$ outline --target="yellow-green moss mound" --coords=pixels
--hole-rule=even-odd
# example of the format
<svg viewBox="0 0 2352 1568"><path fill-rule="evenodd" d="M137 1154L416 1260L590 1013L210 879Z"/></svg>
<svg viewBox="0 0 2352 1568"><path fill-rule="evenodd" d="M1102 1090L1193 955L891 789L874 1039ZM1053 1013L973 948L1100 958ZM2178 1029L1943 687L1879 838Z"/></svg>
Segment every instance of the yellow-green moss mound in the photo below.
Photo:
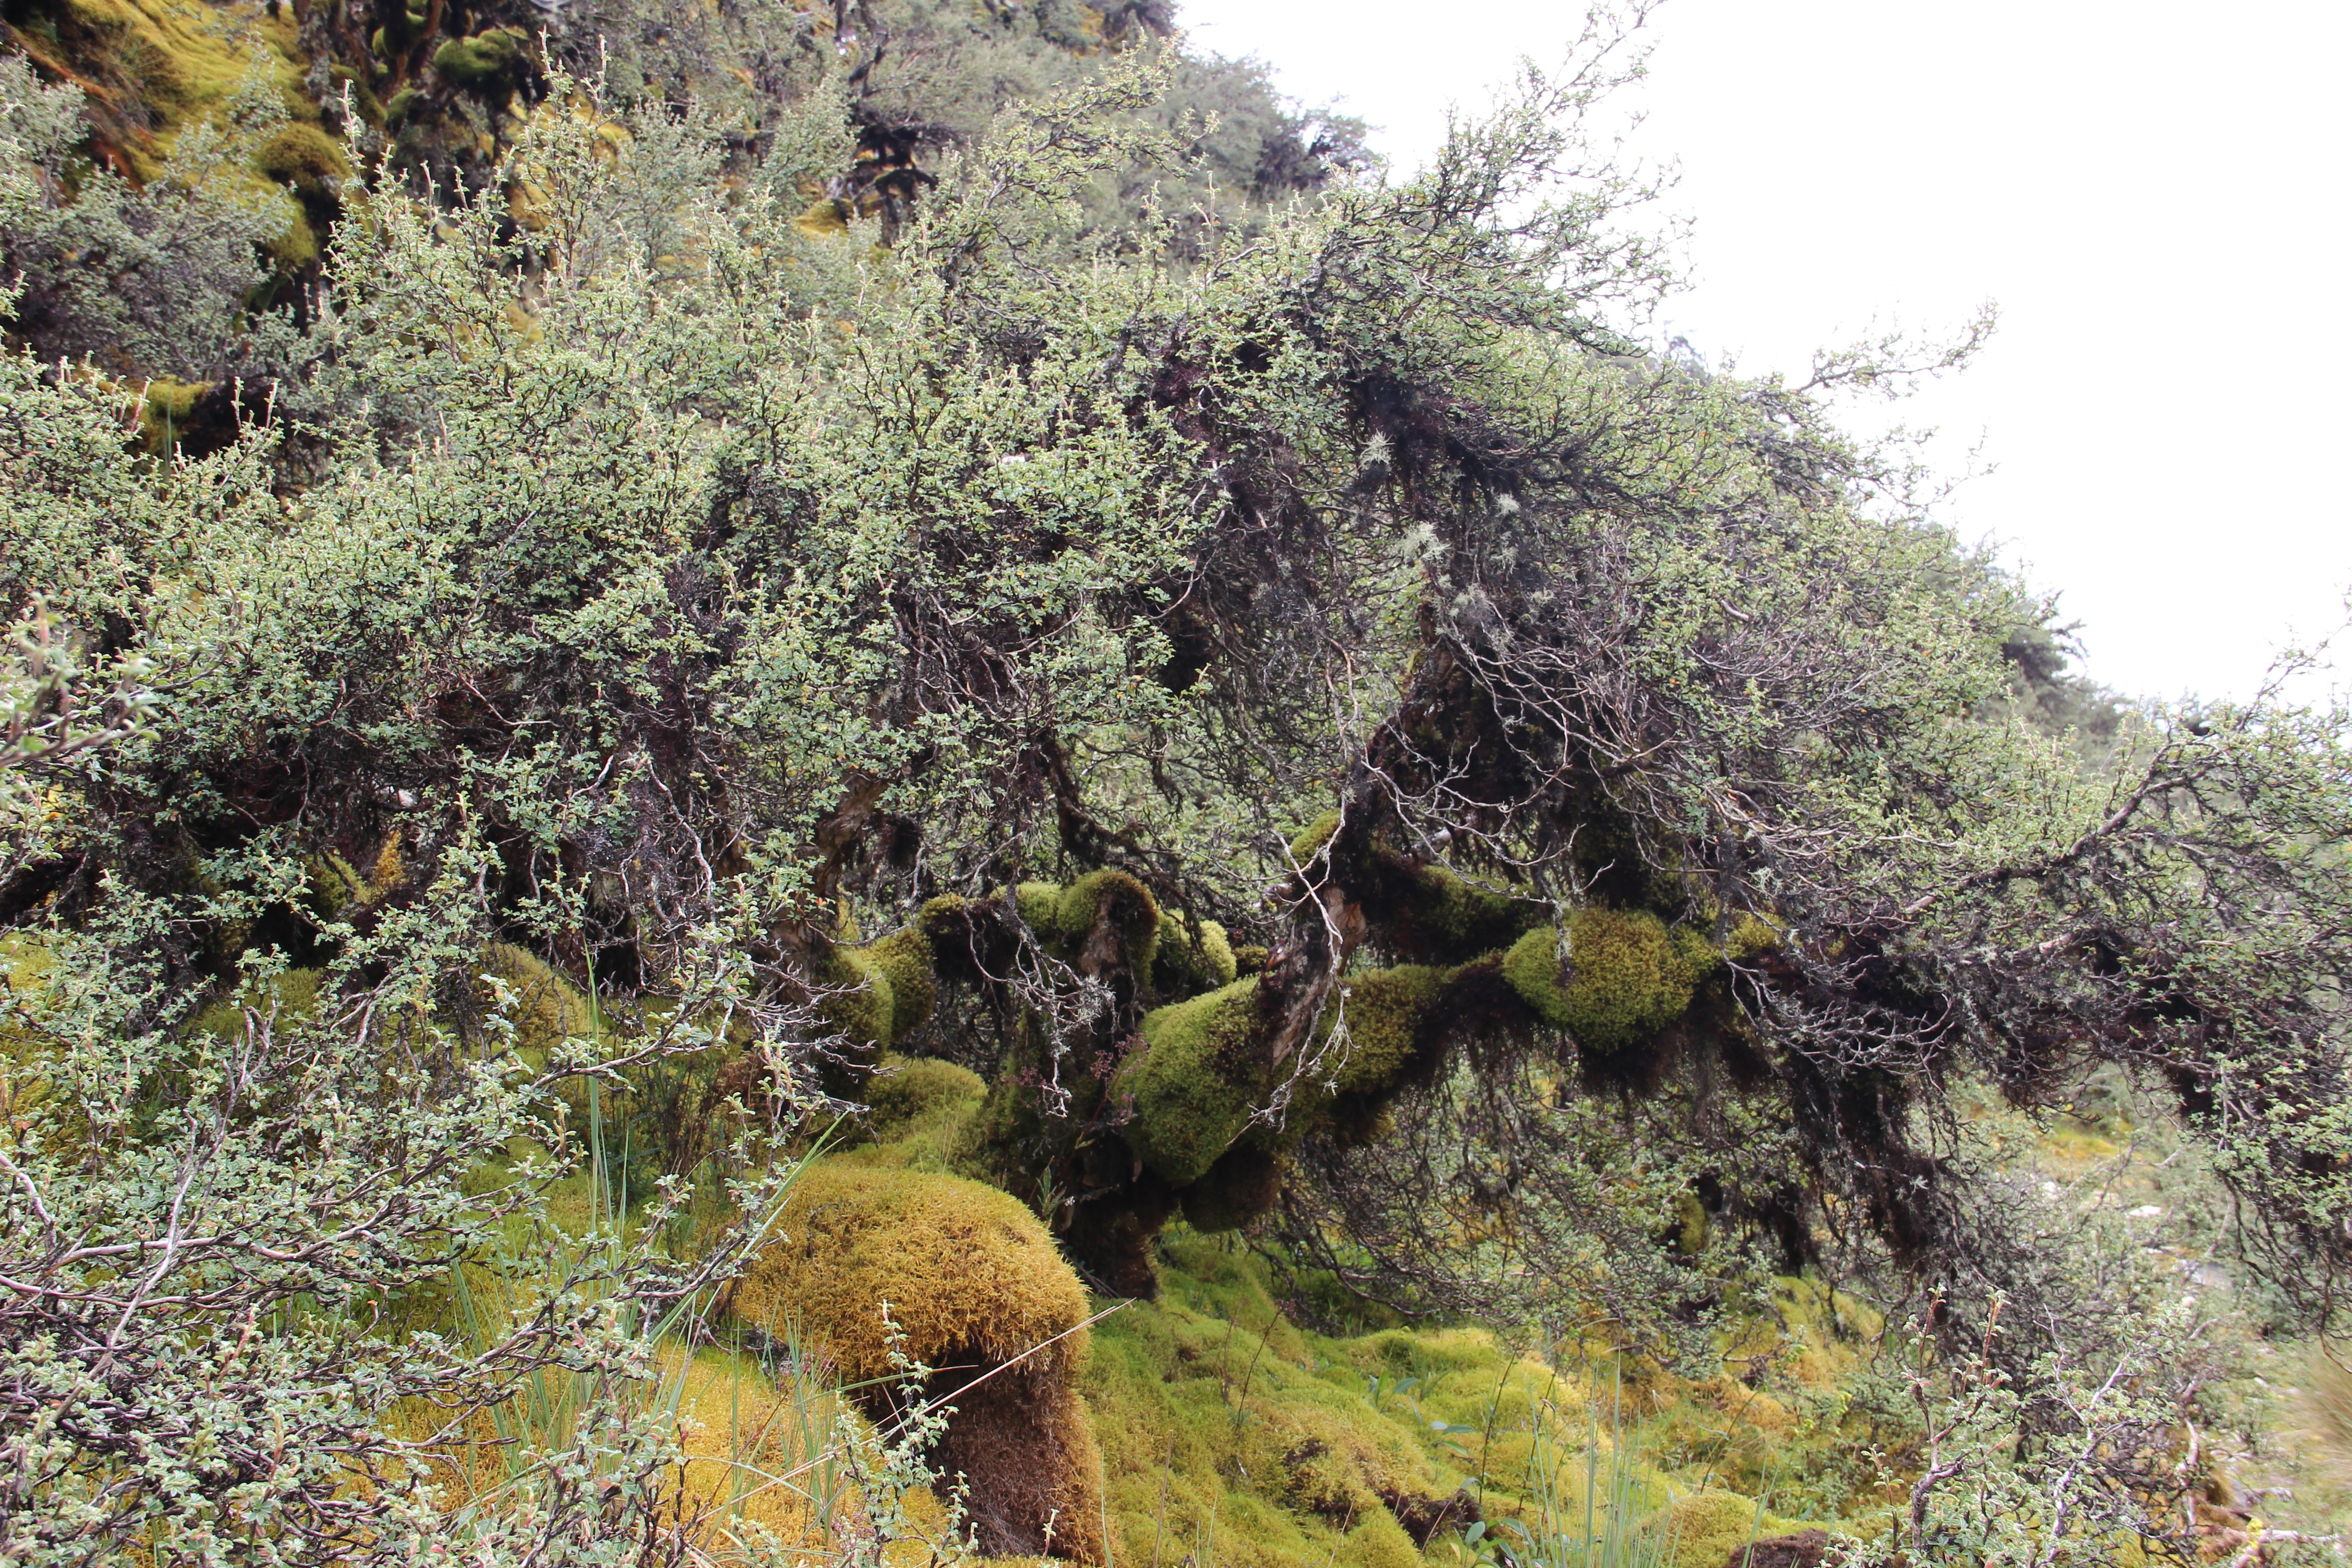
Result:
<svg viewBox="0 0 2352 1568"><path fill-rule="evenodd" d="M1660 1468L1637 1431L1633 1407L1655 1403L1620 1390L1614 1371L1551 1366L1516 1353L1479 1329L1393 1328L1339 1338L1298 1329L1277 1304L1265 1259L1246 1248L1177 1229L1164 1246L1162 1297L1106 1319L1083 1384L1102 1439L1115 1558L1121 1563L1214 1561L1227 1568L1407 1568L1419 1562L1454 1563L1469 1500L1494 1539L1517 1546L1519 1528L1573 1550L1592 1504L1594 1529L1649 1545L1661 1563L1721 1568L1734 1544L1746 1545L1758 1517L1754 1500L1697 1486L1704 1464L1685 1478ZM1769 1512L1761 1521L1766 1538L1796 1527ZM1714 1428L1738 1425L1738 1415L1707 1408Z"/></svg>
<svg viewBox="0 0 2352 1568"><path fill-rule="evenodd" d="M1256 1085L1228 1076L1255 1058L1251 1045L1260 1026L1257 981L1253 978L1150 1013L1142 1022L1147 1048L1132 1057L1112 1081L1113 1095L1135 1118L1122 1131L1141 1161L1172 1184L1181 1187L1202 1177L1248 1124Z"/></svg>
<svg viewBox="0 0 2352 1568"><path fill-rule="evenodd" d="M0 1115L14 1120L47 1094L44 1060L50 1044L37 1022L57 962L45 942L17 932L0 936Z"/></svg>
<svg viewBox="0 0 2352 1568"><path fill-rule="evenodd" d="M860 1093L867 1108L854 1135L867 1140L843 1157L859 1163L945 1173L950 1171L965 1128L988 1096L988 1084L975 1073L958 1065L936 1059L885 1057Z"/></svg>
<svg viewBox="0 0 2352 1568"><path fill-rule="evenodd" d="M184 382L163 376L146 380L138 403L142 444L151 453L170 454L181 433L188 427L197 402L208 389L206 384Z"/></svg>
<svg viewBox="0 0 2352 1568"><path fill-rule="evenodd" d="M195 1026L225 1039L239 1036L244 1027L245 1012L249 1008L257 1016L284 1025L315 1018L320 1003L323 973L314 969L289 970L261 981L250 981L205 1008L195 1019Z"/></svg>
<svg viewBox="0 0 2352 1568"><path fill-rule="evenodd" d="M1497 1540L1516 1541L1505 1527L1584 1518L1588 1447L1595 1454L1599 1507L1619 1506L1615 1527L1656 1545L1661 1562L1716 1568L1758 1528L1755 1502L1723 1487L1761 1488L1794 1443L1839 1439L1805 1437L1780 1402L1731 1376L1692 1384L1654 1369L1553 1367L1517 1354L1478 1329L1394 1328L1335 1338L1300 1330L1278 1302L1267 1261L1249 1248L1178 1226L1160 1243L1161 1295L1114 1312L1090 1331L1091 1352L1074 1374L1099 1437L1111 1557L1119 1563L1215 1561L1225 1568L1401 1568L1454 1559L1461 1497L1474 1499ZM997 1268L983 1246L917 1240L909 1231L933 1211L960 1215L948 1226L985 1234L995 1213L1023 1229L1041 1256L1052 1249L1042 1226L992 1190L876 1171L851 1175L836 1162L813 1168L759 1277L785 1261L857 1284L824 1310L855 1314L856 1299L887 1292L903 1319L975 1267ZM976 1423L955 1453L970 1455L981 1431L1024 1453L1085 1454L1049 1400L988 1404L1001 1379L971 1391ZM907 1063L902 1083L877 1096L896 1126L918 1124L979 1087L941 1064ZM1411 1017L1442 993L1442 973L1406 969L1350 977L1350 1008ZM1786 1330L1768 1312L1731 1348L1787 1357ZM876 1356L878 1312L856 1324L866 1366ZM892 1160L905 1142L856 1152L847 1161ZM1766 1539L1797 1526L1767 1513L1759 1529ZM1061 1311L1083 1311L1074 1281ZM1054 1320L1032 1315L1032 1334Z"/></svg>
<svg viewBox="0 0 2352 1568"><path fill-rule="evenodd" d="M1005 1362L1067 1331L1087 1316L1084 1291L1036 1216L1008 1194L962 1178L820 1162L800 1175L779 1225L781 1236L748 1269L730 1294L730 1312L746 1324L780 1339L791 1324L823 1342L845 1375L856 1382L888 1376L891 1371L889 1333L883 1318L883 1302L904 1336L905 1353L935 1367L960 1354ZM1083 1358L1086 1338L1078 1333L1043 1353L1050 1361Z"/></svg>
<svg viewBox="0 0 2352 1568"><path fill-rule="evenodd" d="M217 117L257 63L292 117L315 120L319 111L303 89L304 60L291 14L248 19L197 0L63 0L42 26L8 27L8 43L33 59L47 76L80 86L89 97L93 145L114 155L142 184L158 176L171 142L190 123Z"/></svg>
<svg viewBox="0 0 2352 1568"><path fill-rule="evenodd" d="M867 945L836 945L816 963L817 1005L820 1012L868 1062L927 1023L937 1002L931 942L919 925L913 925Z"/></svg>
<svg viewBox="0 0 2352 1568"><path fill-rule="evenodd" d="M934 953L929 938L919 926L911 926L871 943L868 951L875 966L889 982L892 1004L888 1044L895 1045L929 1021L936 1005L936 982L933 970Z"/></svg>
<svg viewBox="0 0 2352 1568"><path fill-rule="evenodd" d="M986 1093L986 1082L968 1068L940 1059L887 1059L867 1087L866 1098L877 1142L893 1142L922 1125L975 1109Z"/></svg>
<svg viewBox="0 0 2352 1568"><path fill-rule="evenodd" d="M1789 1522L1765 1511L1755 1500L1724 1490L1704 1489L1671 1502L1643 1523L1643 1533L1664 1551L1664 1561L1674 1568L1723 1568L1736 1552L1789 1529Z"/></svg>
<svg viewBox="0 0 2352 1568"><path fill-rule="evenodd" d="M440 45L433 58L434 69L446 80L457 86L474 86L511 68L521 58L523 39L520 29L500 28Z"/></svg>
<svg viewBox="0 0 2352 1568"><path fill-rule="evenodd" d="M1254 1260L1190 1236L1172 1246L1163 1298L1108 1318L1084 1385L1106 1447L1106 1480L1119 1563L1213 1561L1229 1568L1412 1568L1423 1552L1400 1524L1392 1503L1452 1497L1471 1474L1432 1455L1417 1430L1430 1419L1396 1399L1384 1411L1368 1397L1373 1377L1395 1378L1383 1350L1369 1342L1320 1341L1301 1333L1276 1309ZM1476 1372L1485 1393L1494 1393L1506 1358L1484 1357Z"/></svg>
<svg viewBox="0 0 2352 1568"><path fill-rule="evenodd" d="M503 991L508 1004L503 1013L512 1029L512 1046L536 1066L546 1062L550 1052L568 1040L593 1040L603 1033L595 1009L586 996L543 961L515 945L492 942L483 950L479 971L487 982L495 980L499 985L485 984L486 995Z"/></svg>
<svg viewBox="0 0 2352 1568"><path fill-rule="evenodd" d="M256 168L277 183L296 184L347 177L351 171L343 144L316 125L298 122L282 127L264 142L253 158Z"/></svg>
<svg viewBox="0 0 2352 1568"><path fill-rule="evenodd" d="M1018 884L1013 894L1015 908L1023 921L1041 937L1050 941L1059 941L1059 908L1062 889L1058 884L1034 880Z"/></svg>
<svg viewBox="0 0 2352 1568"><path fill-rule="evenodd" d="M1569 921L1570 971L1564 982L1558 955L1558 928L1539 927L1520 937L1503 958L1503 976L1541 1020L1571 1034L1581 1047L1607 1055L1642 1043L1682 1016L1690 1006L1696 988L1717 963L1717 955L1695 931L1668 928L1656 915L1645 910L1589 909L1579 912Z"/></svg>
<svg viewBox="0 0 2352 1568"><path fill-rule="evenodd" d="M1100 1454L1072 1380L1087 1361L1086 1293L1036 1217L1005 1193L962 1178L824 1161L802 1173L780 1221L780 1234L731 1288L727 1308L738 1321L776 1339L792 1333L822 1347L847 1381L886 1407L898 1377L893 1348L934 1370L930 1391L956 1406L934 1461L968 1480L972 1522L991 1555L1051 1553L1090 1563L1101 1561Z"/></svg>

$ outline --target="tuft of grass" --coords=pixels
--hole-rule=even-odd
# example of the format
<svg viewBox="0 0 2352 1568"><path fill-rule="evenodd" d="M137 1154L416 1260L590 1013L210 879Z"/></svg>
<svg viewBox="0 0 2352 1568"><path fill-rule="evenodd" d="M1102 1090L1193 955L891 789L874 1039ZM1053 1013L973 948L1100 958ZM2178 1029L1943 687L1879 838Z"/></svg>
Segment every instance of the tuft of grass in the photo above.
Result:
<svg viewBox="0 0 2352 1568"><path fill-rule="evenodd" d="M2352 1488L2352 1369L2346 1358L2352 1349L2322 1343L2311 1351L2301 1393L2302 1412L2314 1458L2330 1481L2340 1487Z"/></svg>
<svg viewBox="0 0 2352 1568"><path fill-rule="evenodd" d="M1507 1542L1510 1559L1529 1568L1665 1568L1675 1561L1676 1530L1644 1527L1655 1509L1658 1480L1640 1463L1638 1443L1624 1426L1622 1399L1612 1398L1605 1436L1596 1405L1587 1405L1584 1438L1580 1451L1568 1451L1557 1425L1541 1421L1531 1422L1527 1477L1528 1510L1522 1516L1502 1520L1496 1532L1498 1543ZM1465 1533L1465 1547L1486 1546L1484 1526Z"/></svg>
<svg viewBox="0 0 2352 1568"><path fill-rule="evenodd" d="M523 1373L506 1398L425 1448L445 1504L457 1518L487 1518L511 1505L556 1455L597 1471L626 1461L604 1441L617 1415L676 1434L679 1458L662 1478L672 1508L705 1563L776 1562L778 1553L834 1559L872 1533L854 1456L864 1433L832 1366L791 1323L777 1324L756 1351L711 1342L704 1322L708 1302L688 1298L648 1318L626 1299L610 1303L625 1327L657 1348L637 1378L545 1364ZM509 1236L498 1253L454 1268L439 1310L443 1328L476 1354L502 1342L567 1283L614 1279L629 1249L644 1240L632 1212L626 1149L610 1149L601 1091L589 1086L585 1168L565 1183L552 1208L562 1223ZM417 1411L410 1425L434 1431L434 1413Z"/></svg>

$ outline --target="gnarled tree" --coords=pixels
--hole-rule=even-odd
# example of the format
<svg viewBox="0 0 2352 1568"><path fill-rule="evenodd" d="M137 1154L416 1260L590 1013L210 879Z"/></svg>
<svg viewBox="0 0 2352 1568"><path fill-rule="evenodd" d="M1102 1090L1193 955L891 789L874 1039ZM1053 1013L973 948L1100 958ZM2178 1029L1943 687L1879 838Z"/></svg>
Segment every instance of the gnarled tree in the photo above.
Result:
<svg viewBox="0 0 2352 1568"><path fill-rule="evenodd" d="M139 723L5 797L12 989L7 1274L13 1443L38 1430L59 1489L118 1474L42 1403L121 1399L121 1367L193 1390L190 1326L416 1286L501 1218L467 1183L517 1135L567 1148L565 1083L593 1078L670 1173L773 1152L773 1121L821 1092L852 1102L885 1052L953 1056L992 1079L960 1159L1034 1205L1097 1284L1146 1293L1160 1226L1243 1226L1287 1205L1295 1239L1374 1278L1421 1262L1348 1173L1476 1098L1494 1157L1453 1161L1423 1237L1507 1251L1572 1234L1595 1158L1638 1163L1654 1190L1801 1255L1826 1224L1866 1226L1910 1268L1998 1267L1933 1127L1953 1085L1986 1079L2031 1106L2105 1061L2167 1086L2242 1201L2242 1253L2317 1326L2341 1324L2352 1168L2345 1040L2347 789L2341 715L2272 702L2180 715L2118 740L2106 772L2018 716L2011 688L2048 609L1915 510L1896 466L1834 428L1835 384L1904 367L1836 360L1808 385L1709 375L1629 336L1664 274L1633 219L1646 193L1581 140L1622 40L1603 28L1566 80L1529 78L1415 177L1349 181L1232 231L1205 213L1104 231L1079 199L1096 180L1171 155L1145 61L996 120L982 150L944 161L887 251L796 222L798 198L739 177L708 120L620 109L558 72L480 188L426 205L383 185L350 192L306 382L305 482L269 468L268 431L201 462L141 467L110 441L105 391L11 362L0 594L74 633L76 679L141 695ZM403 1342L300 1466L256 1444L171 1496L179 1519L276 1498L338 1551L388 1541L335 1463L400 1496L364 1403L447 1394L457 1373ZM1688 1158L1507 1131L1525 1113L1630 1096ZM516 1058L521 949L594 997L537 1058ZM184 1213L234 1214L247 1256L202 1289ZM250 1100L248 1053L300 1047L303 1092ZM113 1228L156 1272L135 1292L72 1237ZM669 1300L717 1276L646 1265L630 1289ZM563 1354L558 1312L500 1366ZM382 1186L377 1229L320 1228ZM152 1526L141 1500L90 1526L116 1540ZM309 970L300 1010L248 988Z"/></svg>

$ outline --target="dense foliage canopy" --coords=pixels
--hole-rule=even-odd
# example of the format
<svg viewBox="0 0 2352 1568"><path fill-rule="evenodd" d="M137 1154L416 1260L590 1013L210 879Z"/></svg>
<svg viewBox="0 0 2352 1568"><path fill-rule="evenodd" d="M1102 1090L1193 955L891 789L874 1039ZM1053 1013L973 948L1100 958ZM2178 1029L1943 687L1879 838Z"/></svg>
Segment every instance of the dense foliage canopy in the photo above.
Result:
<svg viewBox="0 0 2352 1568"><path fill-rule="evenodd" d="M1982 1086L2032 1110L2116 1070L2170 1097L2231 1199L2227 1256L2277 1322L2340 1331L2352 1249L2352 894L2345 715L2277 700L2129 716L2062 673L2050 605L1933 521L1901 457L1841 435L1834 405L1949 360L1834 355L1805 384L1718 374L1641 336L1668 276L1642 184L1586 128L1630 66L1606 16L1562 76L1528 75L1418 174L1366 169L1348 127L1286 115L1255 77L1160 50L1150 7L710 9L668 26L602 12L528 38L517 18L316 1L294 14L320 79L292 121L257 63L237 118L139 169L137 128L1 58L0 218L17 349L0 363L0 591L11 632L0 889L7 973L0 1209L0 1537L37 1561L81 1561L139 1539L199 1558L391 1558L461 1528L430 1500L433 1446L551 1365L625 1384L665 1315L698 1310L758 1244L805 1135L908 1058L957 1060L992 1083L954 1161L1035 1209L1091 1285L1148 1296L1160 1227L1246 1228L1296 1269L1366 1300L1688 1355L1758 1273L1814 1265L1922 1285L1950 1342L1981 1346L2062 1426L2074 1327L2137 1310L2045 1268L2047 1218L1980 1166L1955 1106ZM555 1233L549 1193L609 1143L659 1218L575 1257L502 1338L469 1348L402 1316L465 1260ZM616 1403L522 1507L464 1519L469 1552L671 1552L662 1496L583 1479L655 1474L662 1439ZM310 148L289 197L232 177L244 148ZM102 29L73 7L26 54L58 77ZM262 265L295 205L328 242ZM544 975L585 994L548 1016Z"/></svg>

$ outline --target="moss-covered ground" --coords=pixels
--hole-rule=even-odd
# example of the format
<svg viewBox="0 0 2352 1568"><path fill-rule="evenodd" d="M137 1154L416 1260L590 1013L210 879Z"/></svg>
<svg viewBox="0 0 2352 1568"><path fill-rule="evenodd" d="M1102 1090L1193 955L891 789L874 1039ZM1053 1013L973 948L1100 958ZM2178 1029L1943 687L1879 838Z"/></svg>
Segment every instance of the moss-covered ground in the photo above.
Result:
<svg viewBox="0 0 2352 1568"><path fill-rule="evenodd" d="M1098 1323L1084 1388L1102 1448L1116 1560L1128 1564L1320 1568L1461 1562L1466 1526L1483 1518L1487 1537L1512 1541L1512 1524L1540 1536L1547 1516L1582 1524L1588 1490L1600 1518L1629 1503L1657 1537L1658 1562L1714 1568L1752 1532L1781 1533L1799 1525L1731 1490L1724 1476L1685 1475L1651 1461L1646 1448L1676 1415L1736 1421L1701 1389L1629 1386L1614 1365L1552 1365L1475 1328L1390 1328L1346 1337L1302 1331L1278 1306L1266 1262L1235 1237L1199 1236L1177 1226L1163 1242L1161 1299L1130 1304ZM1740 1540L1717 1542L1736 1511Z"/></svg>
<svg viewBox="0 0 2352 1568"><path fill-rule="evenodd" d="M1729 1376L1693 1383L1646 1366L1549 1358L1477 1328L1391 1326L1331 1335L1305 1330L1283 1306L1269 1259L1238 1234L1203 1235L1178 1223L1161 1238L1158 1300L1093 1299L1092 1348L1079 1384L1104 1458L1104 1529L1114 1563L1139 1567L1400 1568L1419 1562L1460 1563L1467 1528L1483 1519L1489 1542L1571 1521L1580 1531L1590 1491L1598 1531L1611 1519L1649 1533L1643 1562L1717 1568L1733 1545L1807 1523L1768 1506L1797 1446L1839 1443L1836 1383L1846 1373L1860 1309L1803 1281L1787 1281L1769 1312L1734 1348L1733 1364L1773 1364L1778 1394ZM975 1076L938 1062L886 1060L866 1127L840 1164L918 1172L948 1172L959 1125L979 1107L983 1087ZM1812 1509L1826 1522L1869 1530L1878 1498L1853 1496L1843 1510ZM1739 1542L1717 1542L1736 1513Z"/></svg>
<svg viewBox="0 0 2352 1568"><path fill-rule="evenodd" d="M1894 1434L1874 1431L1857 1397L1868 1346L1885 1326L1868 1308L1807 1278L1779 1280L1769 1302L1724 1334L1721 1374L1685 1379L1647 1363L1514 1345L1478 1327L1394 1324L1321 1334L1284 1306L1286 1278L1244 1235L1200 1233L1175 1223L1159 1241L1160 1296L1125 1302L1097 1295L1058 1314L1101 1314L1074 1373L1102 1458L1101 1517L1091 1530L1120 1568L1464 1568L1511 1560L1715 1568L1748 1542L1815 1527L1883 1541L1907 1461ZM829 1449L843 1406L828 1386L846 1363L813 1343L813 1377L780 1375L776 1355L700 1346L662 1379L693 1456L686 1483L711 1516L711 1543L745 1531L814 1542L841 1510L859 1507L842 1457ZM950 1064L889 1058L870 1089L874 1110L823 1167L849 1181L903 1174L947 1184L961 1126L981 1104L982 1080ZM1985 1109L1986 1132L2061 1182L2110 1168L2138 1131L2121 1109L2086 1104L2038 1126ZM2171 1201L2151 1171L2126 1163L2105 1204ZM935 1533L946 1521L936 1499L917 1499L918 1521ZM566 1185L564 1208L590 1206ZM781 1489L760 1478L792 1474Z"/></svg>
<svg viewBox="0 0 2352 1568"><path fill-rule="evenodd" d="M863 1093L871 1107L803 1179L803 1207L832 1210L866 1187L908 1192L929 1230L947 1235L954 1205L992 1203L1006 1212L966 1230L1019 1232L1070 1295L1023 1331L1034 1340L1082 1317L1098 1317L1070 1368L1101 1455L1100 1515L1083 1534L1130 1568L1394 1568L1515 1559L1715 1567L1748 1542L1817 1526L1883 1540L1907 1462L1899 1430L1878 1430L1857 1391L1869 1379L1865 1351L1886 1326L1866 1307L1809 1279L1789 1278L1721 1337L1721 1372L1696 1379L1589 1348L1512 1344L1478 1327L1368 1322L1356 1332L1318 1332L1284 1298L1299 1285L1244 1234L1170 1226L1156 1247L1160 1291L1153 1300L1083 1300L1035 1221L1010 1198L959 1178L958 1147L987 1087L976 1074L945 1062L885 1056ZM877 1373L873 1344L812 1345L814 1372L779 1375L774 1334L757 1353L701 1343L660 1379L693 1456L684 1484L712 1514L712 1541L740 1531L812 1539L856 1499L834 1441L842 1410L829 1381ZM1969 1117L1986 1151L2093 1208L2154 1221L2193 1195L2166 1157L2171 1144L2135 1121L2129 1104L2094 1096L2038 1121L1978 1103ZM535 1054L602 1026L592 1006L525 954L494 948L483 973L512 993L518 1048ZM874 1288L913 1310L927 1283L971 1289L986 1280L985 1258L884 1247L867 1264L917 1273ZM551 1194L558 1228L583 1235L619 1196L575 1175ZM305 1013L315 975L297 970L233 1002ZM2309 1490L2318 1471L2284 1452L2235 1458L2250 1485L2281 1476ZM47 952L19 941L0 949L11 994L39 987ZM428 1288L394 1314L415 1326L448 1327L461 1302ZM989 1336L961 1331L913 1348L930 1356ZM1582 1552L1588 1533L1616 1532L1627 1550ZM224 1001L195 1024L230 1027L236 1005ZM2352 1395L2337 1390L2334 1418L2352 1431ZM1 1032L23 1068L34 1042ZM469 1269L469 1289L494 1289L489 1271ZM855 1300L833 1315L864 1322Z"/></svg>

